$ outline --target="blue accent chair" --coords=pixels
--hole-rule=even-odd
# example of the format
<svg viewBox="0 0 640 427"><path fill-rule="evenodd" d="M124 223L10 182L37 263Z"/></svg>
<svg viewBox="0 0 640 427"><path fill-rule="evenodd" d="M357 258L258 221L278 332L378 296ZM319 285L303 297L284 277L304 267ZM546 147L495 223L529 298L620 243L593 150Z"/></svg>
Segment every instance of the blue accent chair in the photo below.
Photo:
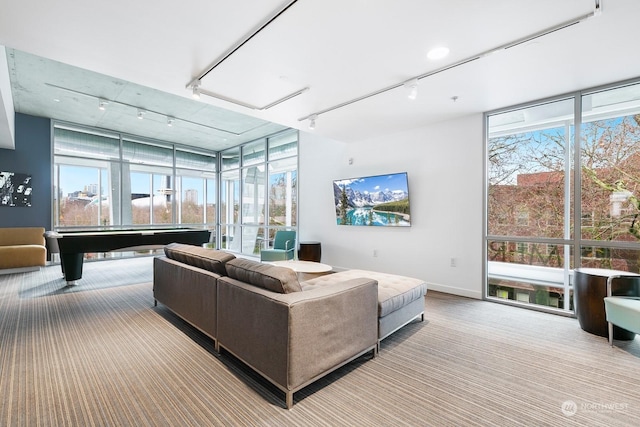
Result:
<svg viewBox="0 0 640 427"><path fill-rule="evenodd" d="M608 325L608 332L609 344L613 347L613 324L636 334L640 334L640 297L624 296L612 296L612 283L615 278L627 278L640 279L640 276L633 276L615 275L609 277L607 281L607 297L604 298L606 318Z"/></svg>
<svg viewBox="0 0 640 427"><path fill-rule="evenodd" d="M276 232L274 240L273 248L261 250L260 255L261 261L274 261L289 260L294 258L294 253L296 246L296 231L285 231L281 230Z"/></svg>

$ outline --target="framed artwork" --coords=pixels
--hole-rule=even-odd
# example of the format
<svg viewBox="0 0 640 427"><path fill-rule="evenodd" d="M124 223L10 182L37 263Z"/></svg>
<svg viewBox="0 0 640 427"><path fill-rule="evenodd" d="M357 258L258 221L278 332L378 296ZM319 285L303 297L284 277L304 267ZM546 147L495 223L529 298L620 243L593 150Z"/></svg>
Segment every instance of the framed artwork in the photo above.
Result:
<svg viewBox="0 0 640 427"><path fill-rule="evenodd" d="M20 173L2 171L0 174L0 206L13 207L31 207L32 187L31 183L32 179L31 175Z"/></svg>
<svg viewBox="0 0 640 427"><path fill-rule="evenodd" d="M378 226L406 227L411 225L411 218L409 204L409 190L407 172L337 180L333 181L334 201L337 225Z"/></svg>

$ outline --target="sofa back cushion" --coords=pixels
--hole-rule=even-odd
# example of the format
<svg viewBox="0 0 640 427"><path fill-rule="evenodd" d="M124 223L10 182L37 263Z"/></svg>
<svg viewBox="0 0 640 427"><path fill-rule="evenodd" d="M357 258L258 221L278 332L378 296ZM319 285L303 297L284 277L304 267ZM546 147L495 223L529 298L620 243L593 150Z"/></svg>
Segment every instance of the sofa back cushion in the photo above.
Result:
<svg viewBox="0 0 640 427"><path fill-rule="evenodd" d="M165 246L164 251L166 256L171 259L190 265L210 271L220 275L226 275L225 264L236 258L233 254L223 251L185 244L172 243Z"/></svg>
<svg viewBox="0 0 640 427"><path fill-rule="evenodd" d="M288 268L275 266L246 259L237 258L230 261L226 264L227 275L231 278L278 293L289 293L302 291L295 272Z"/></svg>
<svg viewBox="0 0 640 427"><path fill-rule="evenodd" d="M45 230L43 227L9 227L7 228L0 228L0 245L4 246L21 245L40 245L44 246L45 244L44 234Z"/></svg>

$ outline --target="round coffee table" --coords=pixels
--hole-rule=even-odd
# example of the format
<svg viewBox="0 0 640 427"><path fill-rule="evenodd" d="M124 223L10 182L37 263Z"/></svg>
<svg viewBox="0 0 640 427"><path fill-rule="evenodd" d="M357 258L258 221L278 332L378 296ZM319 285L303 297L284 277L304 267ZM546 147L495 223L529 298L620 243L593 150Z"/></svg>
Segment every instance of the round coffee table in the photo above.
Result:
<svg viewBox="0 0 640 427"><path fill-rule="evenodd" d="M273 261L269 264L289 268L298 274L298 280L306 280L325 274L332 272L332 266L318 262L295 260L287 260L285 261Z"/></svg>

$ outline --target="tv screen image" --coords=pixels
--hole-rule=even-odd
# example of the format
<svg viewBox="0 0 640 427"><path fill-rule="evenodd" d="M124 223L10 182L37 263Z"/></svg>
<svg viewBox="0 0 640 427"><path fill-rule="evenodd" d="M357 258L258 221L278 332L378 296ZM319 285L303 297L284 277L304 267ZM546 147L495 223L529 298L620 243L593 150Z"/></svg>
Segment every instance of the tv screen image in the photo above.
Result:
<svg viewBox="0 0 640 427"><path fill-rule="evenodd" d="M408 182L407 172L336 180L333 184L336 221L338 225L371 226L384 226L403 227L411 225Z"/></svg>

